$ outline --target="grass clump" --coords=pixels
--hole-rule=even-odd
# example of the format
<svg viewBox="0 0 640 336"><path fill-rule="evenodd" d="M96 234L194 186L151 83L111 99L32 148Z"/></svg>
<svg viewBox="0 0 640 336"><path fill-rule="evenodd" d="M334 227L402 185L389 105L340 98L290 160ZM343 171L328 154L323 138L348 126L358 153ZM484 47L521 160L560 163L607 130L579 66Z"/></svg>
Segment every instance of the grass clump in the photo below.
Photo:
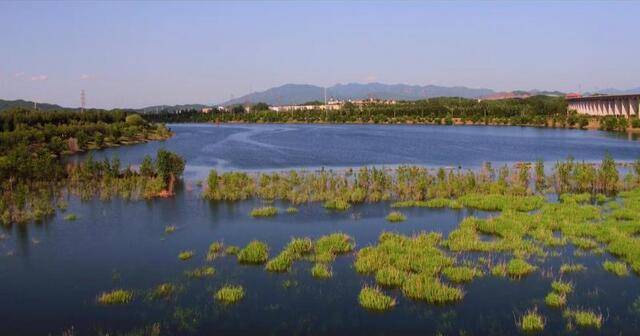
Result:
<svg viewBox="0 0 640 336"><path fill-rule="evenodd" d="M67 221L74 221L78 219L76 218L78 218L76 214L71 213L69 214L68 214L63 218Z"/></svg>
<svg viewBox="0 0 640 336"><path fill-rule="evenodd" d="M442 274L446 277L451 281L457 283L471 282L474 278L482 275L482 273L479 269L466 266L451 266L443 269Z"/></svg>
<svg viewBox="0 0 640 336"><path fill-rule="evenodd" d="M329 200L324 203L323 206L326 209L340 211L344 211L350 208L350 204L348 202L341 199L332 199L334 200Z"/></svg>
<svg viewBox="0 0 640 336"><path fill-rule="evenodd" d="M162 283L157 286L153 289L151 293L151 297L154 299L166 299L170 298L174 294L176 290L176 286L170 283Z"/></svg>
<svg viewBox="0 0 640 336"><path fill-rule="evenodd" d="M429 275L419 274L410 276L406 279L402 287L402 291L406 297L416 300L422 300L434 304L445 304L462 300L464 293L462 289L444 284L441 283L439 279Z"/></svg>
<svg viewBox="0 0 640 336"><path fill-rule="evenodd" d="M542 315L538 314L537 309L527 311L524 315L523 314L517 324L520 329L525 332L539 332L543 330L545 326L546 322Z"/></svg>
<svg viewBox="0 0 640 336"><path fill-rule="evenodd" d="M224 303L229 304L235 303L239 301L244 298L245 294L244 288L239 285L226 285L221 288L215 293L215 299Z"/></svg>
<svg viewBox="0 0 640 336"><path fill-rule="evenodd" d="M255 240L247 244L243 249L239 251L238 256L238 262L246 264L261 264L266 262L268 258L268 251L269 249L267 244L260 241Z"/></svg>
<svg viewBox="0 0 640 336"><path fill-rule="evenodd" d="M378 288L366 286L361 289L361 290L358 296L358 300L361 306L367 309L379 311L387 310L393 308L397 303L395 299L385 294Z"/></svg>
<svg viewBox="0 0 640 336"><path fill-rule="evenodd" d="M560 267L559 271L563 274L568 273L572 273L585 271L586 267L585 266L581 264L563 263Z"/></svg>
<svg viewBox="0 0 640 336"><path fill-rule="evenodd" d="M536 267L530 264L526 261L522 259L516 258L509 261L507 265L507 273L510 277L515 278L520 278L524 276L528 275L532 273L536 270Z"/></svg>
<svg viewBox="0 0 640 336"><path fill-rule="evenodd" d="M313 241L309 238L292 238L291 240L279 255L267 262L265 269L272 272L287 272L295 261L300 259L313 251Z"/></svg>
<svg viewBox="0 0 640 336"><path fill-rule="evenodd" d="M169 234L174 233L177 229L178 228L174 225L169 225L165 227L164 232L165 234Z"/></svg>
<svg viewBox="0 0 640 336"><path fill-rule="evenodd" d="M274 258L268 261L265 267L266 270L272 272L287 272L290 268L293 262L293 258L292 258L291 254L285 251Z"/></svg>
<svg viewBox="0 0 640 336"><path fill-rule="evenodd" d="M238 255L240 251L240 248L237 246L233 246L233 245L225 248L224 253L228 255Z"/></svg>
<svg viewBox="0 0 640 336"><path fill-rule="evenodd" d="M224 247L222 242L215 242L211 243L208 249L207 256L207 261L212 261L221 253L222 253Z"/></svg>
<svg viewBox="0 0 640 336"><path fill-rule="evenodd" d="M331 277L332 277L332 272L328 265L324 263L316 263L311 270L311 273L313 277L321 279L327 279Z"/></svg>
<svg viewBox="0 0 640 336"><path fill-rule="evenodd" d="M552 282L551 286L554 291L561 294L568 294L572 292L573 292L574 287L572 282L560 280L556 280Z"/></svg>
<svg viewBox="0 0 640 336"><path fill-rule="evenodd" d="M133 297L133 293L134 292L122 289L117 289L110 292L104 292L99 295L97 299L97 303L104 305L119 305L126 304L132 301Z"/></svg>
<svg viewBox="0 0 640 336"><path fill-rule="evenodd" d="M298 208L294 207L288 207L286 210L287 213L292 214L297 213L299 212Z"/></svg>
<svg viewBox="0 0 640 336"><path fill-rule="evenodd" d="M278 214L278 210L276 207L270 206L265 206L267 207L256 208L251 210L250 215L253 217L270 217L274 216Z"/></svg>
<svg viewBox="0 0 640 336"><path fill-rule="evenodd" d="M578 309L572 310L569 309L564 311L563 316L573 322L579 327L584 328L594 328L598 329L602 326L603 320L602 314L598 314L592 311Z"/></svg>
<svg viewBox="0 0 640 336"><path fill-rule="evenodd" d="M508 275L507 264L503 262L497 264L491 268L491 274L494 276L501 277L505 277Z"/></svg>
<svg viewBox="0 0 640 336"><path fill-rule="evenodd" d="M375 279L377 284L388 287L400 287L404 282L407 276L407 274L403 271L399 270L392 266L388 266L378 270L375 275Z"/></svg>
<svg viewBox="0 0 640 336"><path fill-rule="evenodd" d="M618 276L625 276L629 275L629 271L627 266L625 263L621 262L613 262L608 260L603 263L603 265L604 269Z"/></svg>
<svg viewBox="0 0 640 336"><path fill-rule="evenodd" d="M178 254L178 258L181 260L185 261L191 259L194 255L194 251L190 250L185 250L187 251L182 251Z"/></svg>
<svg viewBox="0 0 640 336"><path fill-rule="evenodd" d="M355 246L353 239L349 236L343 233L334 233L332 234L326 235L319 238L315 243L315 251L316 255L329 254L333 255L333 256L347 253L352 251Z"/></svg>
<svg viewBox="0 0 640 336"><path fill-rule="evenodd" d="M557 291L551 291L545 298L545 302L548 306L556 308L562 307L562 306L566 305L567 297L566 299L566 294L555 292Z"/></svg>
<svg viewBox="0 0 640 336"><path fill-rule="evenodd" d="M215 270L213 267L209 266L203 266L205 267L200 267L192 270L190 271L186 271L185 273L188 277L200 279L201 278L211 277L215 275Z"/></svg>
<svg viewBox="0 0 640 336"><path fill-rule="evenodd" d="M400 212L396 211L393 211L386 216L386 220L390 222L401 222L406 220L406 216Z"/></svg>

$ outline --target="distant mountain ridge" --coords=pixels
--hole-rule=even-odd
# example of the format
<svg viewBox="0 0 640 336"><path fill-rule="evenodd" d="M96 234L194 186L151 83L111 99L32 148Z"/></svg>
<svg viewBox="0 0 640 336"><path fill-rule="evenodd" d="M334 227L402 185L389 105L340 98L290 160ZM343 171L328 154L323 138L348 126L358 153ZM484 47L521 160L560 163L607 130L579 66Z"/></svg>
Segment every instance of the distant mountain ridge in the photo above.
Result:
<svg viewBox="0 0 640 336"><path fill-rule="evenodd" d="M635 87L637 88L624 89L606 88L608 89L597 90L596 93L603 94L615 95L626 94L640 94L640 87Z"/></svg>
<svg viewBox="0 0 640 336"><path fill-rule="evenodd" d="M16 100L6 100L0 99L0 111L13 108L21 108L30 109L34 108L34 101L28 101L20 99ZM63 107L59 105L46 103L37 103L37 109L46 111L59 110L74 110L71 108Z"/></svg>
<svg viewBox="0 0 640 336"><path fill-rule="evenodd" d="M350 83L348 84L337 84L326 89L327 97L341 100L374 98L381 99L414 100L437 97L450 97L479 98L495 93L492 89L480 88L470 88L462 86L450 87L431 85L422 86L418 85L371 83ZM324 101L324 87L307 84L286 84L259 92L254 92L225 102L221 104L225 106L237 104L264 102L270 105L277 105L300 104L315 100Z"/></svg>

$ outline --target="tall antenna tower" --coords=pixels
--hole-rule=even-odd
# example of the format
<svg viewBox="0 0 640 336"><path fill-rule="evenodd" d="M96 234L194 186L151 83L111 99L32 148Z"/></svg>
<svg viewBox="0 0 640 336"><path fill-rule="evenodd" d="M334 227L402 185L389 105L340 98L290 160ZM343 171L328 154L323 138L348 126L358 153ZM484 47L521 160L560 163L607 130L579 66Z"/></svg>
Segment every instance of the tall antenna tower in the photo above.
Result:
<svg viewBox="0 0 640 336"><path fill-rule="evenodd" d="M80 94L81 112L84 112L85 108L86 102L85 90L83 89L82 89Z"/></svg>

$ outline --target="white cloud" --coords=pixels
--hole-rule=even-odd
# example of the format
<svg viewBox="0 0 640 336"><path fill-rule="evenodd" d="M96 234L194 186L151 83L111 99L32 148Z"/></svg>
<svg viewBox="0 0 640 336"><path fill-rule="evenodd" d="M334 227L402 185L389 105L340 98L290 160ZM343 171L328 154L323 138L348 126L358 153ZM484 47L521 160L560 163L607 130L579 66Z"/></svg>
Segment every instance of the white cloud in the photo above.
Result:
<svg viewBox="0 0 640 336"><path fill-rule="evenodd" d="M49 78L48 77L47 75L37 75L35 76L31 76L29 79L32 81L45 81Z"/></svg>

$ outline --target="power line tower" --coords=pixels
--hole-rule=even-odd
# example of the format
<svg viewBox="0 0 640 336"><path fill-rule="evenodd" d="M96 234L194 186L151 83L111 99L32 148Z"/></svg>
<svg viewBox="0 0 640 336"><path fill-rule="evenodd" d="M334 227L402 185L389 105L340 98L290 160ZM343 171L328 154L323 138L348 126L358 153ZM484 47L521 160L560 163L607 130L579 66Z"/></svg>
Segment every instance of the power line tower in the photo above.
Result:
<svg viewBox="0 0 640 336"><path fill-rule="evenodd" d="M84 112L85 108L86 102L85 90L83 89L82 89L80 94L81 112Z"/></svg>

